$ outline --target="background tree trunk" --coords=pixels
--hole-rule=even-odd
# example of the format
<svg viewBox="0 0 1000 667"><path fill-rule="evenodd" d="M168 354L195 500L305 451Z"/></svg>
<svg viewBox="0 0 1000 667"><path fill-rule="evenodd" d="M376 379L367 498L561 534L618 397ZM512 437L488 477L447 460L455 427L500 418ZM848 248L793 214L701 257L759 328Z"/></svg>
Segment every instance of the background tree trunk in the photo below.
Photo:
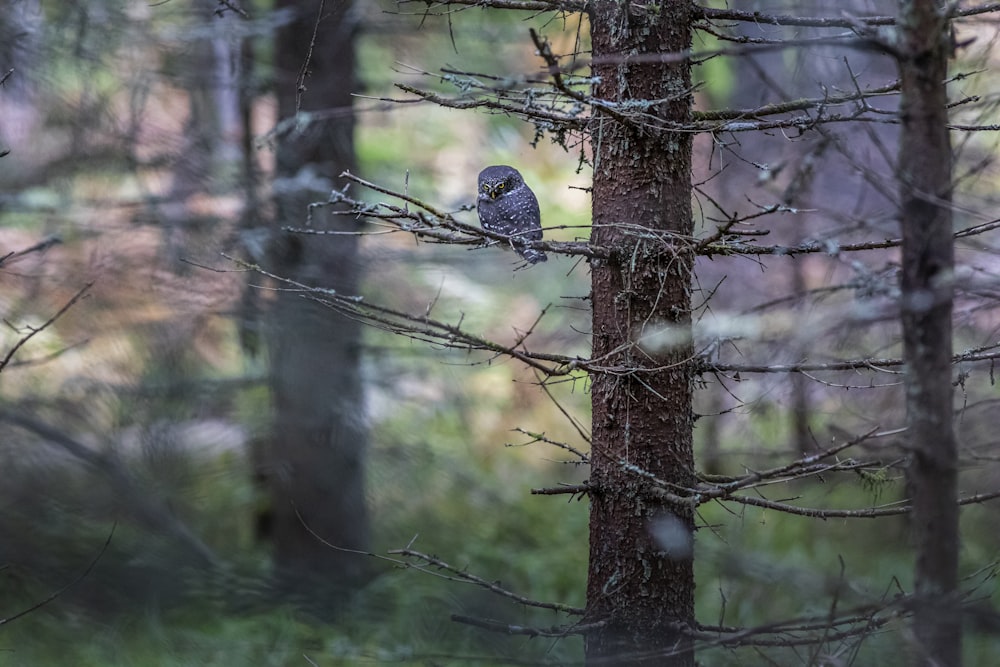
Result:
<svg viewBox="0 0 1000 667"><path fill-rule="evenodd" d="M291 292L277 292L269 310L265 332L270 357L274 428L264 460L264 471L272 502L269 529L277 572L294 589L312 592L320 581L322 593L333 593L332 601L361 582L363 559L324 546L305 526L335 546L366 550L370 538L364 491L364 462L367 440L360 367L360 324ZM340 172L354 167L352 99L354 68L352 3L326 1L323 16L319 18L319 0L278 3L290 7L297 17L278 31L276 45L277 85L280 119L291 119L299 112L325 111L310 117L282 137L277 154L275 197L278 225L305 226L308 203L326 200ZM311 285L330 287L341 293L357 294L360 269L357 257L357 236L347 235L310 237L307 242L276 230L270 269L279 275ZM312 224L326 229L355 230L354 218L340 218L315 211ZM316 21L321 20L315 44L309 45Z"/></svg>
<svg viewBox="0 0 1000 667"><path fill-rule="evenodd" d="M634 466L667 482L689 488L693 484L691 355L690 294L692 259L682 242L666 241L667 234L691 234L691 135L625 125L609 114L596 110L591 133L595 153L593 189L593 243L614 249L613 259L592 266L593 356L610 370L594 373L592 389L593 419L588 620L607 623L586 636L586 656L590 664L693 665L690 643L671 624L693 622L692 515L690 507L668 504L644 492L649 480L628 467ZM617 102L628 100L669 100L650 107L647 113L665 121L685 121L691 109L689 63L627 62L626 57L682 52L690 46L689 11L686 3L662 3L635 10L629 4L603 0L590 5L596 98Z"/></svg>
<svg viewBox="0 0 1000 667"><path fill-rule="evenodd" d="M908 442L911 450L908 480L912 496L912 520L917 550L915 584L917 599L914 621L914 636L918 645L914 665L961 665L961 619L957 596L958 550L957 449L953 426L953 393L951 377L954 258L951 200L951 174L952 154L948 127L947 68L950 48L945 3L931 0L903 3L900 21L902 49L900 60L902 126L899 155L900 210L903 245L901 311L906 372Z"/></svg>

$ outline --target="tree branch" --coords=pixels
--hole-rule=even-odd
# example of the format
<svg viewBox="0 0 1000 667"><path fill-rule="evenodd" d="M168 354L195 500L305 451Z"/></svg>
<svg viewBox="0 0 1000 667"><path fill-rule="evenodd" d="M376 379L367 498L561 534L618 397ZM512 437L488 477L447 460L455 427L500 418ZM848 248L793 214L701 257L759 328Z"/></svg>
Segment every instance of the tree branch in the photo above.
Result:
<svg viewBox="0 0 1000 667"><path fill-rule="evenodd" d="M491 582L451 565L436 557L406 547L402 549L390 550L389 554L422 560L429 565L448 572L455 578L475 585L512 600L522 605L544 609L575 615L584 615L585 609L564 604L536 601L517 594L502 587L495 582Z"/></svg>
<svg viewBox="0 0 1000 667"><path fill-rule="evenodd" d="M0 618L0 626L7 624L43 607L53 601L86 578L92 572L94 568L106 552L112 540L117 524L113 524L111 529L100 550L87 566L76 578L38 602L9 617L4 618Z"/></svg>
<svg viewBox="0 0 1000 667"><path fill-rule="evenodd" d="M33 337L50 326L82 298L93 285L91 281L83 286L75 295L50 318L40 326L33 328L25 335L11 348L0 362L0 371L7 367L18 350L22 347Z"/></svg>
<svg viewBox="0 0 1000 667"><path fill-rule="evenodd" d="M602 627L603 623L587 624L580 624L565 626L552 626L548 628L543 628L515 625L493 620L456 614L451 614L452 621L508 635L522 635L530 637L547 637L558 638L577 635L584 635L590 630Z"/></svg>
<svg viewBox="0 0 1000 667"><path fill-rule="evenodd" d="M206 565L216 567L219 562L213 551L202 541L162 503L155 501L146 490L141 490L124 467L110 455L97 452L60 430L33 417L0 408L0 420L16 425L61 448L76 458L104 474L111 482L121 501L152 529L167 532L183 544Z"/></svg>

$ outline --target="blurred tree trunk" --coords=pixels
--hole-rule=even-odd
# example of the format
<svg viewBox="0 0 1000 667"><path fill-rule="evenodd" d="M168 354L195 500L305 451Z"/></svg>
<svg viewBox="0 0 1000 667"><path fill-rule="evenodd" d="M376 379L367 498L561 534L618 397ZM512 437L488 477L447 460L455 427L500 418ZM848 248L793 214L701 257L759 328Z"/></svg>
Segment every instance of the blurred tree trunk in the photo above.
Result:
<svg viewBox="0 0 1000 667"><path fill-rule="evenodd" d="M273 432L262 462L271 500L267 536L272 541L276 572L288 587L333 604L362 581L363 558L324 546L317 536L338 547L364 550L368 547L369 529L364 490L364 462L367 444L360 364L360 325L291 291L277 291L270 306L265 327L273 405ZM354 86L354 27L350 1L326 1L320 17L320 0L278 0L279 7L291 10L295 19L278 30L275 43L276 83L280 118L301 120L282 134L278 148L274 192L277 228L269 253L270 269L282 277L355 295L360 274L356 235L340 235L300 237L279 231L282 225L305 226L310 202L325 201L340 172L354 168L352 93ZM355 231L354 218L331 216L318 208L311 217L316 228Z"/></svg>
<svg viewBox="0 0 1000 667"><path fill-rule="evenodd" d="M670 233L687 238L692 232L691 191L691 135L663 130L648 131L596 110L591 131L595 155L593 187L593 244L613 249L613 258L592 266L593 357L611 370L592 375L593 433L591 472L590 560L587 599L587 620L605 624L586 635L587 664L694 665L691 644L673 625L693 623L692 512L689 505L672 504L647 493L648 473L668 483L691 489L693 478L690 289L693 258L684 244L671 241ZM611 0L600 0L590 4L596 98L614 103L629 100L666 100L649 108L648 114L667 121L685 122L691 111L689 62L656 63L655 55L684 52L690 45L690 11L688 3L661 3L641 8ZM626 57L654 56L642 62L628 64Z"/></svg>
<svg viewBox="0 0 1000 667"><path fill-rule="evenodd" d="M902 243L901 313L906 364L907 436L911 454L907 476L912 497L912 521L917 551L915 581L916 602L913 635L917 643L914 665L961 665L961 616L957 596L958 549L957 446L953 428L952 330L954 255L951 203L952 165L946 82L950 52L947 15L950 4L939 0L917 0L901 4L900 30L901 131L898 170L900 188Z"/></svg>
<svg viewBox="0 0 1000 667"><path fill-rule="evenodd" d="M221 153L221 139L223 135L221 97L218 91L228 83L217 78L218 68L210 36L219 20L207 7L196 7L186 19L191 22L186 26L196 38L192 38L183 52L177 55L178 69L177 82L186 92L187 116L182 134L183 144L171 165L171 184L158 211L170 258L174 261L183 254L186 246L183 236L194 214L191 209L192 198L205 192L212 182L215 161Z"/></svg>

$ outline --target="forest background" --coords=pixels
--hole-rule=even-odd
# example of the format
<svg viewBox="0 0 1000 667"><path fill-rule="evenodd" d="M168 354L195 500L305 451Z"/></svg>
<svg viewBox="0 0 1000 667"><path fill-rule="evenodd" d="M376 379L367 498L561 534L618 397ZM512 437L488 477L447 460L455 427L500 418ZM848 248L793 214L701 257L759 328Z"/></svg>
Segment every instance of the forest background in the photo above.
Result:
<svg viewBox="0 0 1000 667"><path fill-rule="evenodd" d="M271 480L282 476L267 452L275 427L274 342L266 314L291 287L266 270L280 226L309 227L308 213L270 225L283 189L314 178L317 193L345 187L314 172L281 173L278 145L310 123L281 113L275 87L309 98L312 68L277 70L275 34L292 25L303 47L355 30L356 72L333 85L353 97L355 174L475 224L476 174L486 164L514 164L540 197L547 240L586 241L590 219L590 147L578 137L553 137L511 114L465 111L422 101L393 84L461 96L465 72L490 73L499 88L546 66L530 30L544 35L557 53L586 52L588 24L582 15L491 11L474 7L430 11L424 3L358 2L339 21L315 22L317 5L270 7L206 2L129 3L87 0L66 7L16 0L0 22L0 200L5 361L2 367L0 561L4 600L0 628L0 659L14 665L577 664L584 658L580 639L561 630L509 635L492 628L562 628L564 608L585 606L588 506L585 494L531 494L532 489L582 489L591 413L588 377L582 372L542 386L537 367L367 326L356 344L364 406L349 410L362 447L364 499L351 545L290 511ZM804 257L698 258L695 296L698 352L711 362L769 366L863 356L892 358L901 348L892 315L898 257L840 253L855 233L895 238L890 200L877 186L895 130L878 126L800 141L780 128L758 137L704 133L695 139L695 229L704 239L714 234L713 206L772 214L767 242L818 243L825 252ZM708 476L765 469L863 436L863 450L765 492L771 501L863 512L897 506L907 497L897 436L904 419L898 370L746 373L733 365L696 386L695 458ZM886 605L912 587L912 553L906 517L816 519L767 506L701 505L694 562L698 619L728 627L754 627L833 614L837 606ZM348 263L366 300L450 322L511 347L530 334L530 347L586 358L590 353L589 267L579 256L552 256L548 263L516 272L513 256L495 247L419 242L386 226L358 227ZM872 76L872 86L892 80L875 57L848 70L840 53L790 49L697 62L695 108L748 107L769 102L767 91L810 96ZM986 664L997 649L995 505L971 503L962 510L962 571L974 614L964 648L968 664ZM704 642L709 664L746 664L748 651L780 664L893 664L908 641L903 614L865 632L830 636L811 649ZM963 444L963 493L996 490L993 368L987 359L957 367L957 428ZM990 350L996 343L994 234L981 227L961 255L969 305L956 314L956 350ZM963 228L987 224L995 203L994 139L987 133L961 142ZM978 125L996 120L991 28L969 27L978 39L955 68L980 74L960 90ZM857 131L872 142L865 155L837 150ZM393 198L354 182L346 192L373 203ZM319 102L307 115L349 118L348 109ZM340 313L318 307L319 326L349 327ZM286 233L291 254L315 241L308 233ZM504 590L556 604L547 609L524 605ZM720 47L708 33L696 37L695 50ZM321 401L348 385L314 387ZM350 576L327 589L325 569ZM804 11L810 8L770 2L769 10ZM283 525L302 541L276 541ZM894 3L859 3L866 12ZM337 484L315 506L343 491Z"/></svg>

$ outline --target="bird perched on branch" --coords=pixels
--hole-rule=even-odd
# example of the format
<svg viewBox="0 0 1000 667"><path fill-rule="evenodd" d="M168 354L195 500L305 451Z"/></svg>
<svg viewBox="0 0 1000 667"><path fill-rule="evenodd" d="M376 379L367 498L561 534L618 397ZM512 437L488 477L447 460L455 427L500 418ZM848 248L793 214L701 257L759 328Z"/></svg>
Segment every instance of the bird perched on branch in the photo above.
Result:
<svg viewBox="0 0 1000 667"><path fill-rule="evenodd" d="M486 230L509 237L509 242L514 251L530 265L548 260L544 252L526 246L524 241L536 241L542 238L539 204L534 194L524 181L522 176L515 168L505 165L495 165L484 168L478 176L479 189L477 209L482 227Z"/></svg>

